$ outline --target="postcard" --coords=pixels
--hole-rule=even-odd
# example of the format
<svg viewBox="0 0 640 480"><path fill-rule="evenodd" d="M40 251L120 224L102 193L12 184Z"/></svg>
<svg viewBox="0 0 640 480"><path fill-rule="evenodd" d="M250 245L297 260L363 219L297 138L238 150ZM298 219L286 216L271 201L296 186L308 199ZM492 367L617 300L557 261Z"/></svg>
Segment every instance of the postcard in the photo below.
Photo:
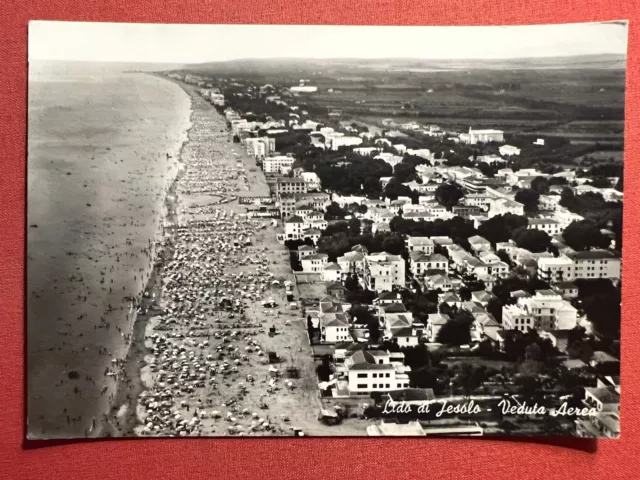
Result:
<svg viewBox="0 0 640 480"><path fill-rule="evenodd" d="M318 436L566 436L618 438L620 434L620 340L625 81L627 21L537 26L429 27L126 24L34 21L29 24L27 249L27 438L32 439L118 437Z"/></svg>

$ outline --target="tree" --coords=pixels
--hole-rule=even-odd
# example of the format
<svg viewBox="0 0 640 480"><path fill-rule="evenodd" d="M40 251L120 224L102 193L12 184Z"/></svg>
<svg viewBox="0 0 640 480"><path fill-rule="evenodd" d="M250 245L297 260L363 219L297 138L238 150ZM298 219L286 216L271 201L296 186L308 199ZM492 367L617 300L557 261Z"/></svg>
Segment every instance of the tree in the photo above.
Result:
<svg viewBox="0 0 640 480"><path fill-rule="evenodd" d="M524 227L519 227L513 231L513 239L516 243L518 247L525 249L533 253L537 253L546 251L550 244L550 238L548 234L541 230L531 229Z"/></svg>
<svg viewBox="0 0 640 480"><path fill-rule="evenodd" d="M538 176L531 181L531 189L535 191L541 195L547 194L549 191L549 181L544 177Z"/></svg>
<svg viewBox="0 0 640 480"><path fill-rule="evenodd" d="M408 197L412 199L412 203L418 203L419 192L413 190L409 187L401 183L398 179L394 177L387 184L384 190L384 195L391 200L395 200L401 196Z"/></svg>
<svg viewBox="0 0 640 480"><path fill-rule="evenodd" d="M334 371L331 366L330 357L329 355L324 355L322 359L322 363L318 366L316 370L319 380L324 382L329 381L331 373Z"/></svg>
<svg viewBox="0 0 640 480"><path fill-rule="evenodd" d="M397 164L394 168L394 178L396 178L398 182L403 183L413 180L416 174L415 166L411 163L407 163L403 162Z"/></svg>
<svg viewBox="0 0 640 480"><path fill-rule="evenodd" d="M447 321L440 329L437 335L437 342L449 345L463 345L467 344L471 341L470 328L474 318L467 311L461 311L454 317Z"/></svg>
<svg viewBox="0 0 640 480"><path fill-rule="evenodd" d="M382 249L383 251L393 255L400 255L405 248L405 244L403 240L400 236L391 234L387 236L382 243Z"/></svg>
<svg viewBox="0 0 640 480"><path fill-rule="evenodd" d="M378 341L380 331L378 318L373 313L368 306L359 304L354 304L349 311L350 316L357 324L366 325L369 331L370 341L374 342Z"/></svg>
<svg viewBox="0 0 640 480"><path fill-rule="evenodd" d="M344 285L347 290L354 291L358 290L359 283L358 280L357 275L355 275L349 274L345 280Z"/></svg>
<svg viewBox="0 0 640 480"><path fill-rule="evenodd" d="M529 213L535 212L538 210L539 194L537 191L530 189L522 189L517 192L515 196L515 201L520 203L524 205L524 210Z"/></svg>
<svg viewBox="0 0 640 480"><path fill-rule="evenodd" d="M487 312L493 316L498 323L502 323L502 304L499 299L495 298L491 298L488 302L486 308Z"/></svg>
<svg viewBox="0 0 640 480"><path fill-rule="evenodd" d="M332 202L328 207L327 205L326 212L324 218L325 220L329 220L344 219L349 213L338 205L336 202Z"/></svg>
<svg viewBox="0 0 640 480"><path fill-rule="evenodd" d="M461 286L458 291L458 295L462 301L470 301L471 299L471 293L472 293L469 287L465 286Z"/></svg>
<svg viewBox="0 0 640 480"><path fill-rule="evenodd" d="M478 388L479 388L486 379L487 375L487 370L485 366L476 367L471 364L465 362L460 365L451 381L463 390L465 396L469 396Z"/></svg>
<svg viewBox="0 0 640 480"><path fill-rule="evenodd" d="M610 239L604 235L593 221L589 220L582 220L580 221L575 221L568 225L562 234L562 236L566 244L575 250L580 251L587 250L593 247L600 248L607 248L610 243Z"/></svg>
<svg viewBox="0 0 640 480"><path fill-rule="evenodd" d="M350 220L349 219L348 228L348 233L350 237L356 237L360 235L361 231L361 221L355 217Z"/></svg>
<svg viewBox="0 0 640 480"><path fill-rule="evenodd" d="M464 193L459 185L452 183L445 183L437 187L435 193L435 197L439 204L446 207L449 211L455 205L457 204L460 199L464 196Z"/></svg>
<svg viewBox="0 0 640 480"><path fill-rule="evenodd" d="M516 215L508 213L504 215L496 215L481 224L478 229L478 234L493 243L494 245L499 242L505 242L512 238L512 233L516 228L528 226L528 218L524 216Z"/></svg>

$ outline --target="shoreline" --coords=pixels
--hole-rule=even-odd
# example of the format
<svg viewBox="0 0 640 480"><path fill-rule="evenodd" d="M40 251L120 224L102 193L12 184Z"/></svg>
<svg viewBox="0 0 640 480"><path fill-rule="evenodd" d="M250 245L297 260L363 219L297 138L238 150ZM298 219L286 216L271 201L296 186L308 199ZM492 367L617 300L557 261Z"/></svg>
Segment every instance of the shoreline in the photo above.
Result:
<svg viewBox="0 0 640 480"><path fill-rule="evenodd" d="M95 438L110 432L104 421L111 413L121 387L124 361L132 347L137 307L150 278L163 228L166 193L178 171L176 159L189 126L190 102L182 89L151 76L110 72L103 77L90 71L87 75L61 84L54 82L34 83L29 100L29 123L31 131L28 148L28 197L27 218L31 227L27 232L27 413L26 438L33 439ZM114 100L106 103L93 92L95 80L99 78L106 97L113 96ZM70 82L77 92L67 97ZM95 195L102 190L109 195ZM69 112L76 114L68 120Z"/></svg>
<svg viewBox="0 0 640 480"><path fill-rule="evenodd" d="M145 358L150 352L145 343L146 329L151 318L156 314L151 312L162 309L159 304L162 298L163 288L163 270L166 263L174 257L173 238L173 227L178 224L178 209L180 201L177 192L180 179L184 176L188 167L183 158L185 146L191 141L190 134L193 127L194 110L191 95L180 85L176 84L190 99L189 125L184 133L185 137L181 143L177 156L178 166L177 172L166 192L163 204L164 210L161 220L161 239L156 242L155 258L151 258L151 273L140 295L141 300L134 311L133 330L125 361L125 366L121 373L124 377L119 377L113 402L110 407L109 414L103 417L101 428L97 430L98 437L119 437L136 436L135 429L139 422L137 413L138 399L141 393L147 389L142 379L142 370L147 364ZM162 80L162 76L151 75Z"/></svg>

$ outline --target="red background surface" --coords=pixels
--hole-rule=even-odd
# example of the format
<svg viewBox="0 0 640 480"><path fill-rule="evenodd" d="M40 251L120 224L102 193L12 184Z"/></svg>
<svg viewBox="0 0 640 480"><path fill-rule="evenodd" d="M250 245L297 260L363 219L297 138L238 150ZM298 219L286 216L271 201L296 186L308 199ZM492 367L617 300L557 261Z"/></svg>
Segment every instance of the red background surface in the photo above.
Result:
<svg viewBox="0 0 640 480"><path fill-rule="evenodd" d="M281 479L318 478L372 478L417 477L456 479L553 479L640 478L636 446L640 440L640 419L638 415L640 380L635 376L640 352L640 326L635 315L640 308L638 267L640 263L639 221L640 201L635 195L640 189L638 157L640 136L639 114L640 34L635 22L640 20L640 9L635 0L453 0L409 1L353 0L291 1L128 0L0 0L0 236L0 479L78 479L251 478ZM24 390L23 367L24 339L24 235L26 115L27 23L29 19L177 23L240 23L453 25L558 23L630 19L628 58L626 110L625 233L623 311L623 369L622 439L615 441L566 440L358 439L188 439L103 441L24 445Z"/></svg>

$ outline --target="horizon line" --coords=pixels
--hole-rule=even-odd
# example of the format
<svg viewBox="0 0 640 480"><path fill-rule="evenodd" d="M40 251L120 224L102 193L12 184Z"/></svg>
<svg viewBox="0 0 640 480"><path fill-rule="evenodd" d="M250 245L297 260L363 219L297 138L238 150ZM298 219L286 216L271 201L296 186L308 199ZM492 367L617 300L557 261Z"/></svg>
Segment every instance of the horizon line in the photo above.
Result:
<svg viewBox="0 0 640 480"><path fill-rule="evenodd" d="M244 61L281 61L285 60L310 62L319 61L418 61L445 62L470 62L474 61L495 62L515 62L525 60L533 60L561 58L574 58L597 57L607 56L628 58L628 53L608 52L603 53L591 53L561 55L553 56L553 55L510 57L481 58L477 57L457 58L417 57L321 57L313 58L294 56L289 57L285 56L281 57L241 57L232 59L218 60L206 60L194 62L141 60L98 60L51 58L29 58L27 62L36 61L66 62L85 63L115 63L144 64L189 65L201 65L213 63L226 63Z"/></svg>

